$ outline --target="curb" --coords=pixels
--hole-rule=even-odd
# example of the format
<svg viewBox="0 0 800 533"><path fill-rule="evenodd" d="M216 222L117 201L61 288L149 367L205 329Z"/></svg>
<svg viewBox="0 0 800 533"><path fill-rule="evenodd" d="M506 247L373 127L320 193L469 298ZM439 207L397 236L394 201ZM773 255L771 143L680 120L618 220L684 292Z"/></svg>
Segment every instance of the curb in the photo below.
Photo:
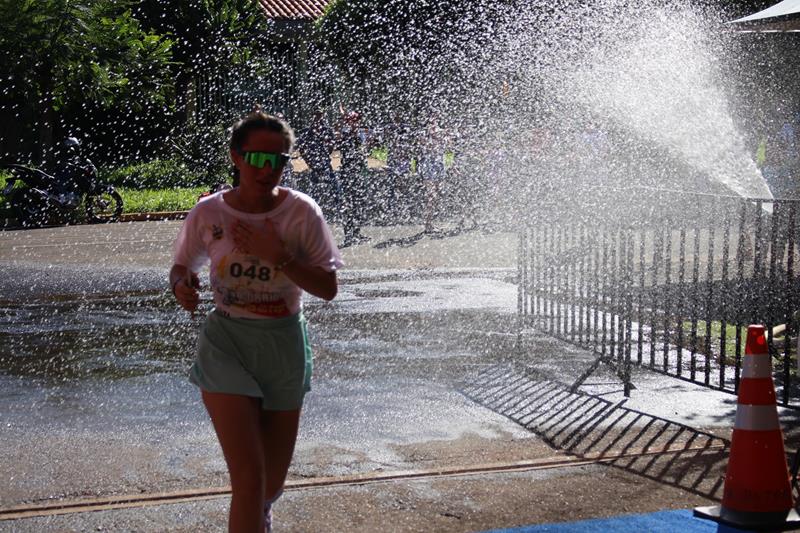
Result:
<svg viewBox="0 0 800 533"><path fill-rule="evenodd" d="M188 211L176 211L172 212L131 213L121 215L116 222L119 223L125 222L148 221L181 220L187 216ZM16 219L12 218L0 219L0 230L7 229L20 229ZM69 224L72 225L91 225L86 223L80 224Z"/></svg>
<svg viewBox="0 0 800 533"><path fill-rule="evenodd" d="M175 211L173 212L163 212L141 213L132 213L124 214L119 217L118 222L148 221L169 220L179 220L184 219L187 215L189 211Z"/></svg>

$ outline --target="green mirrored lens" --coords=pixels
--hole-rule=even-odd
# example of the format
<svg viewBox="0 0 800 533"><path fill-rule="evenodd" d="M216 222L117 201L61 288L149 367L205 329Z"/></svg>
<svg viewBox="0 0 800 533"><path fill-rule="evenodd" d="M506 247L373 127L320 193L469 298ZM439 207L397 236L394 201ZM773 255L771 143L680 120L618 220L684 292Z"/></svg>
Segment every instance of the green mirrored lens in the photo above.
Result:
<svg viewBox="0 0 800 533"><path fill-rule="evenodd" d="M269 153L265 153L264 155L269 162L272 168L275 169L279 166L278 161L278 154Z"/></svg>
<svg viewBox="0 0 800 533"><path fill-rule="evenodd" d="M286 158L281 154L262 152L245 152L245 161L255 167L261 169L269 162L271 168L275 169L284 164Z"/></svg>
<svg viewBox="0 0 800 533"><path fill-rule="evenodd" d="M257 163L257 153L249 152L244 153L244 158L247 163L252 166L257 166L256 161Z"/></svg>

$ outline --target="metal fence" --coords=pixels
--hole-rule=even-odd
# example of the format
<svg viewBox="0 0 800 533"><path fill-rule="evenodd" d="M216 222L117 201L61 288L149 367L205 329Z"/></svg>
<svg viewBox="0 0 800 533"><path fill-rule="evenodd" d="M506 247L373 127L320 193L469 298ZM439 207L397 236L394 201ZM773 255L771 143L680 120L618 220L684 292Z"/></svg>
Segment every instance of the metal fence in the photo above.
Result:
<svg viewBox="0 0 800 533"><path fill-rule="evenodd" d="M632 366L642 367L727 392L737 393L748 323L766 324L779 404L800 408L800 385L797 350L798 312L800 308L800 280L797 273L800 201L738 198L651 191L629 191L622 202L631 207L627 216L608 215L600 209L577 209L570 213L539 213L519 235L519 311L521 334L530 327L597 352L599 358L572 386L577 387L601 364L609 364L623 380L626 395L630 394Z"/></svg>

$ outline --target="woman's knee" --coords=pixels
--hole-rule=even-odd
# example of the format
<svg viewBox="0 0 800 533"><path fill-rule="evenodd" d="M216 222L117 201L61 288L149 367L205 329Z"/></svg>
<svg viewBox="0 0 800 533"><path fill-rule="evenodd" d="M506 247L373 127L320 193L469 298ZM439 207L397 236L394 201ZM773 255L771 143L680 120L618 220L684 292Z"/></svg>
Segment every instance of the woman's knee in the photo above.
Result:
<svg viewBox="0 0 800 533"><path fill-rule="evenodd" d="M232 492L236 494L249 494L256 498L264 500L267 481L264 465L257 466L250 463L250 465L232 468L229 469Z"/></svg>
<svg viewBox="0 0 800 533"><path fill-rule="evenodd" d="M301 413L301 408L296 410L278 411L261 411L260 422L262 433L264 439L274 439L275 437L292 440L296 438L299 427L299 421Z"/></svg>

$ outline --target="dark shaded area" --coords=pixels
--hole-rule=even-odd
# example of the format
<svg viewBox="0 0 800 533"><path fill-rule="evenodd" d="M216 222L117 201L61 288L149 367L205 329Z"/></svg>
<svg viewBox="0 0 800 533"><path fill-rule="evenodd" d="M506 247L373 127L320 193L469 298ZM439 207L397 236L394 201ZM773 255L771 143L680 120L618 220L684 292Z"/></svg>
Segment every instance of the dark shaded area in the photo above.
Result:
<svg viewBox="0 0 800 533"><path fill-rule="evenodd" d="M165 293L146 292L59 299L48 302L10 303L0 306L0 371L7 375L40 379L51 385L73 380L114 381L162 373L181 374L192 360L197 327L200 323L177 311L171 297Z"/></svg>
<svg viewBox="0 0 800 533"><path fill-rule="evenodd" d="M509 365L496 365L481 370L464 383L461 390L468 397L492 410L509 418L536 434L555 449L580 457L603 457L610 454L648 452L654 455L614 459L608 463L613 466L655 481L712 499L721 499L729 441L707 432L628 408L600 397L569 391L565 386L538 375L531 370ZM668 455L658 455L667 449L675 452ZM665 462L658 460L665 457L670 458Z"/></svg>
<svg viewBox="0 0 800 533"><path fill-rule="evenodd" d="M460 224L454 227L427 232L423 231L406 237L389 239L381 242L374 245L374 248L379 249L394 247L409 247L413 246L426 237L433 240L445 239L459 236L473 231L480 230L480 227L476 224L469 227L465 227Z"/></svg>

